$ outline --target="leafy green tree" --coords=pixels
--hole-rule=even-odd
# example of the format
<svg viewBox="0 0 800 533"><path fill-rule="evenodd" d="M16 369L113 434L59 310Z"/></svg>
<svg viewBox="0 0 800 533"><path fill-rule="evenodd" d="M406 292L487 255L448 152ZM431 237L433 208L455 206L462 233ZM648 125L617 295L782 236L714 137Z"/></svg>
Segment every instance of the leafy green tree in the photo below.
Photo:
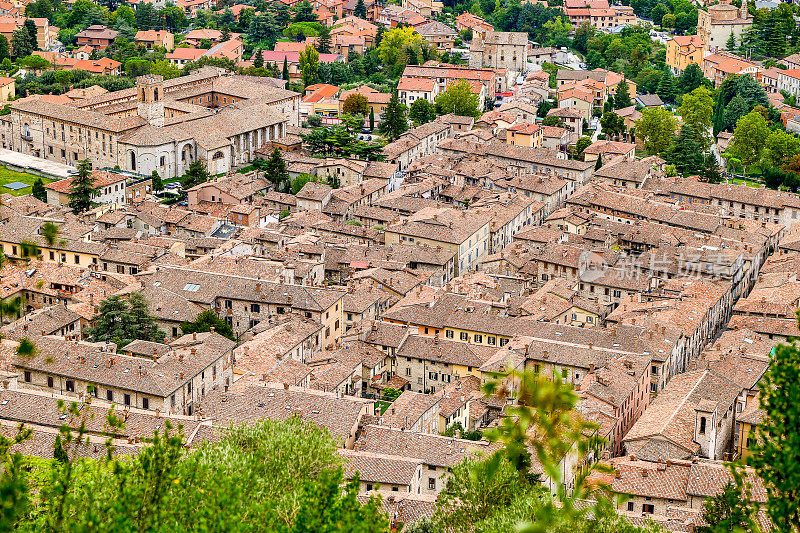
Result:
<svg viewBox="0 0 800 533"><path fill-rule="evenodd" d="M392 141L396 139L408 129L408 121L406 117L406 111L405 106L399 103L399 99L396 91L395 91L386 107L383 118L378 126L378 131L384 135Z"/></svg>
<svg viewBox="0 0 800 533"><path fill-rule="evenodd" d="M304 0L294 5L294 16L293 21L294 23L303 22L317 22L317 16L314 12L312 7L308 0Z"/></svg>
<svg viewBox="0 0 800 533"><path fill-rule="evenodd" d="M10 58L10 46L8 40L5 36L0 35L0 61L4 61Z"/></svg>
<svg viewBox="0 0 800 533"><path fill-rule="evenodd" d="M266 162L265 169L265 175L272 183L276 191L281 192L288 192L291 187L289 175L283 158L279 149L275 148Z"/></svg>
<svg viewBox="0 0 800 533"><path fill-rule="evenodd" d="M99 192L94 183L94 179L92 175L92 165L88 158L78 162L77 173L73 179L70 186L69 199L69 206L75 213L79 214L87 211L94 207L95 203L93 199Z"/></svg>
<svg viewBox="0 0 800 533"><path fill-rule="evenodd" d="M653 21L663 27L662 20L663 16L670 12L670 11L664 4L659 2L651 9L650 16Z"/></svg>
<svg viewBox="0 0 800 533"><path fill-rule="evenodd" d="M719 169L716 156L711 153L706 153L704 159L702 172L700 175L700 180L709 183L720 183L722 180L722 176Z"/></svg>
<svg viewBox="0 0 800 533"><path fill-rule="evenodd" d="M623 133L625 129L624 119L612 111L607 111L602 116L600 122L602 132L606 134L610 138Z"/></svg>
<svg viewBox="0 0 800 533"><path fill-rule="evenodd" d="M633 105L629 92L628 84L625 80L621 80L617 87L614 98L614 109L622 109Z"/></svg>
<svg viewBox="0 0 800 533"><path fill-rule="evenodd" d="M765 142L765 147L762 158L764 163L767 165L780 168L788 166L792 160L800 151L800 139L793 135L782 130L775 130L769 134Z"/></svg>
<svg viewBox="0 0 800 533"><path fill-rule="evenodd" d="M408 116L416 126L430 122L436 118L436 106L431 102L423 98L413 101L409 110Z"/></svg>
<svg viewBox="0 0 800 533"><path fill-rule="evenodd" d="M30 43L30 35L26 27L23 26L13 31L12 36L11 45L13 56L18 59L30 56L33 50L34 50Z"/></svg>
<svg viewBox="0 0 800 533"><path fill-rule="evenodd" d="M304 187L306 183L311 182L318 182L318 177L310 175L305 173L301 173L296 177L292 181L292 194L296 194Z"/></svg>
<svg viewBox="0 0 800 533"><path fill-rule="evenodd" d="M796 342L778 345L771 356L769 368L759 383L759 395L760 407L765 413L763 420L757 427L751 448L752 453L748 460L764 483L767 495L766 509L775 530L787 533L796 532L800 519L800 403L796 402L800 394L800 349Z"/></svg>
<svg viewBox="0 0 800 533"><path fill-rule="evenodd" d="M353 14L357 17L364 19L366 19L367 14L366 13L366 8L364 0L357 0L354 10Z"/></svg>
<svg viewBox="0 0 800 533"><path fill-rule="evenodd" d="M35 22L31 19L26 19L24 23L24 27L27 31L28 39L28 46L31 51L38 50L37 29Z"/></svg>
<svg viewBox="0 0 800 533"><path fill-rule="evenodd" d="M255 53L253 57L253 65L257 68L261 68L264 66L264 62L262 50L261 48L258 48Z"/></svg>
<svg viewBox="0 0 800 533"><path fill-rule="evenodd" d="M734 156L741 160L743 165L748 166L756 164L760 161L765 145L766 141L770 134L770 129L763 115L756 111L752 111L738 120L733 137L730 143L729 150Z"/></svg>
<svg viewBox="0 0 800 533"><path fill-rule="evenodd" d="M436 97L436 103L437 111L441 114L446 114L450 113L461 116L476 117L480 115L478 95L473 92L469 84L465 79L452 84Z"/></svg>
<svg viewBox="0 0 800 533"><path fill-rule="evenodd" d="M724 113L723 130L735 126L739 119L747 114L751 110L746 100L741 95L736 94L730 101L725 109Z"/></svg>
<svg viewBox="0 0 800 533"><path fill-rule="evenodd" d="M391 76L399 75L407 63L414 63L409 58L419 58L424 56L423 50L427 48L427 44L422 37L412 27L406 27L402 28L394 28L387 31L383 34L378 50L378 54L381 62L388 68Z"/></svg>
<svg viewBox="0 0 800 533"><path fill-rule="evenodd" d="M331 49L331 36L330 29L325 25L321 25L319 32L317 43L317 49L319 53L330 53Z"/></svg>
<svg viewBox="0 0 800 533"><path fill-rule="evenodd" d="M232 340L237 340L231 327L226 321L219 317L211 310L205 310L199 314L193 322L182 322L179 327L184 334L207 332L213 327L215 332Z"/></svg>
<svg viewBox="0 0 800 533"><path fill-rule="evenodd" d="M47 202L47 194L43 182L41 178L37 178L34 182L32 186L32 191L31 193L33 197L43 202Z"/></svg>
<svg viewBox="0 0 800 533"><path fill-rule="evenodd" d="M696 63L690 63L684 71L678 81L678 86L680 93L685 94L691 93L693 91L704 84L704 77L701 69Z"/></svg>
<svg viewBox="0 0 800 533"><path fill-rule="evenodd" d="M57 241L59 233L59 227L54 223L49 221L42 225L40 229L40 233L44 239L48 246L53 246Z"/></svg>
<svg viewBox="0 0 800 533"><path fill-rule="evenodd" d="M161 177L157 171L153 170L151 174L151 188L153 192L159 192L164 190L164 185Z"/></svg>
<svg viewBox="0 0 800 533"><path fill-rule="evenodd" d="M299 55L299 67L301 74L303 85L306 87L316 82L319 72L319 53L309 44Z"/></svg>
<svg viewBox="0 0 800 533"><path fill-rule="evenodd" d="M101 302L99 312L94 327L88 329L89 337L95 342L114 342L121 348L135 340L143 340L157 342L162 342L165 337L164 332L159 330L153 317L149 314L147 301L140 292L134 292L127 296L110 296Z"/></svg>
<svg viewBox="0 0 800 533"><path fill-rule="evenodd" d="M657 154L663 152L668 147L677 128L677 122L674 116L667 110L663 108L649 108L642 111L640 119L636 123L636 135L638 139L642 140L645 150L651 154Z"/></svg>
<svg viewBox="0 0 800 533"><path fill-rule="evenodd" d="M744 481L744 476L741 468L734 465L731 469L733 479L727 483L721 492L715 496L707 499L703 505L703 519L708 525L698 527L698 533L720 533L726 531L758 531L758 526L756 520L756 509L750 504L751 494L750 488Z"/></svg>
<svg viewBox="0 0 800 533"><path fill-rule="evenodd" d="M583 153L585 149L589 147L592 143L591 137L587 136L582 136L577 140L575 148L575 159L583 159Z"/></svg>
<svg viewBox="0 0 800 533"><path fill-rule="evenodd" d="M346 98L342 104L342 112L351 115L359 115L364 116L368 113L369 107L367 98L363 95L359 93L352 93Z"/></svg>
<svg viewBox="0 0 800 533"><path fill-rule="evenodd" d="M210 178L210 175L204 163L198 159L189 164L186 174L181 179L181 186L184 191L193 187L196 185L207 182Z"/></svg>
<svg viewBox="0 0 800 533"><path fill-rule="evenodd" d="M566 126L564 122L560 117L553 115L545 117L542 121L542 125L545 126L559 127L563 128Z"/></svg>
<svg viewBox="0 0 800 533"><path fill-rule="evenodd" d="M33 357L37 352L37 348L34 342L24 336L20 341L20 342L16 350L16 355L23 357Z"/></svg>
<svg viewBox="0 0 800 533"><path fill-rule="evenodd" d="M18 318L20 314L22 306L22 299L18 296L13 298L7 298L0 301L0 324L4 323L4 318L8 316L12 318L12 320Z"/></svg>
<svg viewBox="0 0 800 533"><path fill-rule="evenodd" d="M9 510L13 501L18 501L20 510L28 511L16 527L24 531L104 530L113 531L171 531L186 529L185 524L199 524L195 529L212 529L222 531L262 530L287 532L360 533L388 531L389 523L376 498L361 505L358 499L358 476L348 483L344 479L336 450L340 444L325 429L296 417L281 421L261 419L246 427L233 427L221 430L215 443L210 440L189 451L184 448L186 437L167 420L164 431L152 434L148 445L129 457L115 459L113 440L107 439L108 455L101 460L83 459L97 445L88 441L86 430L89 414L82 404L59 402L58 407L69 422L58 429L54 451L55 460L46 463L41 481L35 485L25 476L0 473L3 488L17 487L4 503ZM105 423L110 434L119 434L125 421L113 411L107 415ZM7 465L12 457L6 454L3 459Z"/></svg>
<svg viewBox="0 0 800 533"><path fill-rule="evenodd" d="M674 165L678 173L684 176L701 172L705 163L703 151L703 147L697 140L698 135L692 124L683 123L679 134L664 154L664 158L667 163Z"/></svg>
<svg viewBox="0 0 800 533"><path fill-rule="evenodd" d="M673 102L677 96L678 90L676 86L675 79L667 69L663 69L656 93L664 102Z"/></svg>
<svg viewBox="0 0 800 533"><path fill-rule="evenodd" d="M703 150L707 149L710 145L710 133L712 125L713 109L714 102L710 91L704 87L698 87L688 94L684 95L681 105L677 111L681 117L684 124L692 126L694 132L697 134L696 141L700 143Z"/></svg>
<svg viewBox="0 0 800 533"><path fill-rule="evenodd" d="M727 51L735 53L737 47L735 35L734 34L732 30L731 32L727 41L726 40L726 44L725 48Z"/></svg>

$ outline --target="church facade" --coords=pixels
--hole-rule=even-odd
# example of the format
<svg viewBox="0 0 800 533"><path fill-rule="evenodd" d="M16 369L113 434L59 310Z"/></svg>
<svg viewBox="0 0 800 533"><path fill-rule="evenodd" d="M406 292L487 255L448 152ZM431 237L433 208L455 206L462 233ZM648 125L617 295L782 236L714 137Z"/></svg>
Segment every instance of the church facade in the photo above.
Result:
<svg viewBox="0 0 800 533"><path fill-rule="evenodd" d="M0 147L70 165L88 157L96 168L113 167L147 176L156 171L165 179L183 175L194 160L202 160L211 174L218 174L251 162L255 151L271 140L285 136L287 125L299 125L300 94L281 88L281 80L234 75L214 67L204 67L187 76L165 81L161 76L147 75L137 78L136 87L64 104L55 103L33 98L16 101L11 106L11 114L0 117Z"/></svg>

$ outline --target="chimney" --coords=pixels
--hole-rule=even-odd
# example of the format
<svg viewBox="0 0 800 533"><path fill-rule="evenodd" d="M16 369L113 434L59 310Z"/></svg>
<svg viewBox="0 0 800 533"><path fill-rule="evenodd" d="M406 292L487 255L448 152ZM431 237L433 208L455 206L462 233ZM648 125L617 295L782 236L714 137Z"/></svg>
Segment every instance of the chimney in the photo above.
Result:
<svg viewBox="0 0 800 533"><path fill-rule="evenodd" d="M190 351L190 352L192 356L196 355L196 348L192 347Z"/></svg>
<svg viewBox="0 0 800 533"><path fill-rule="evenodd" d="M255 286L255 290L256 292L260 292L261 290L261 283L259 282L257 282Z"/></svg>
<svg viewBox="0 0 800 533"><path fill-rule="evenodd" d="M213 333L211 334L215 333L215 327L211 326L210 329L210 333Z"/></svg>
<svg viewBox="0 0 800 533"><path fill-rule="evenodd" d="M197 338L196 332L193 332L192 337L193 340L196 340Z"/></svg>
<svg viewBox="0 0 800 533"><path fill-rule="evenodd" d="M179 362L183 362L184 358L184 354L182 353L180 353L179 356Z"/></svg>

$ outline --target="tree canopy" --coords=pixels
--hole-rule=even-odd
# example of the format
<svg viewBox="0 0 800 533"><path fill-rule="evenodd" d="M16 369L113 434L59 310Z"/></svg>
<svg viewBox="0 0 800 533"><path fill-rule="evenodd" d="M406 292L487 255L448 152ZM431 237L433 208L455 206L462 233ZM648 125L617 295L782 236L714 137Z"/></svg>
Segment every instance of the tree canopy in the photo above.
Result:
<svg viewBox="0 0 800 533"><path fill-rule="evenodd" d="M154 317L149 314L147 301L140 292L134 292L127 296L110 296L102 301L93 327L88 330L89 337L95 342L103 341L116 343L119 349L135 340L141 340L159 342L164 341L165 333L157 328Z"/></svg>

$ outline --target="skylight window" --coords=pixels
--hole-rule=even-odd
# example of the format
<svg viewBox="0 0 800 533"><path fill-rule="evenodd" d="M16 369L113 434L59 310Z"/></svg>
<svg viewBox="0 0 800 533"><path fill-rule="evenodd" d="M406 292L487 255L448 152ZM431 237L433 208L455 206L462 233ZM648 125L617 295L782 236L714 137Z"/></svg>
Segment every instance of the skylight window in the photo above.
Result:
<svg viewBox="0 0 800 533"><path fill-rule="evenodd" d="M197 284L187 283L184 288L185 291L196 292L200 289L200 285Z"/></svg>

